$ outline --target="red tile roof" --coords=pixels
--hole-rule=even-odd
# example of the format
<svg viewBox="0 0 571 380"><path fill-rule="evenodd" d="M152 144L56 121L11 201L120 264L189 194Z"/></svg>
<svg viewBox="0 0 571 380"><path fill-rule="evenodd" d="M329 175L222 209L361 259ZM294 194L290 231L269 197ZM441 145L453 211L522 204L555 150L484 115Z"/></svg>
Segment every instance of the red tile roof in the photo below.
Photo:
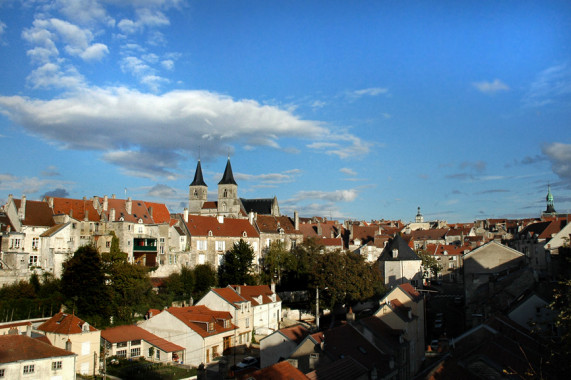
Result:
<svg viewBox="0 0 571 380"><path fill-rule="evenodd" d="M116 343L134 340L144 340L153 345L166 352L175 352L184 350L184 347L179 346L153 334L136 325L125 325L109 328L101 331L101 338L111 343Z"/></svg>
<svg viewBox="0 0 571 380"><path fill-rule="evenodd" d="M171 221L170 213L168 209L165 204L161 203L157 203L145 201L144 203L149 211L152 211L152 219L156 224L170 223Z"/></svg>
<svg viewBox="0 0 571 380"><path fill-rule="evenodd" d="M311 380L320 380L324 379L333 380L341 380L359 378L362 376L367 376L368 370L367 368L355 360L351 357L347 357L328 363L307 374L307 378Z"/></svg>
<svg viewBox="0 0 571 380"><path fill-rule="evenodd" d="M221 224L216 217L206 216L189 215L188 221L186 224L191 236L208 236L211 230L213 236L218 237L242 237L245 231L247 237L259 237L257 230L251 225L247 219L224 218L223 222Z"/></svg>
<svg viewBox="0 0 571 380"><path fill-rule="evenodd" d="M465 251L470 248L466 246L462 246L458 247L454 245L434 244L427 244L425 251L426 251L428 255L437 256L443 256L445 251L447 255L451 256L454 255L463 255Z"/></svg>
<svg viewBox="0 0 571 380"><path fill-rule="evenodd" d="M32 338L25 335L0 335L0 363L7 363L55 357L74 356L75 354L73 353Z"/></svg>
<svg viewBox="0 0 571 380"><path fill-rule="evenodd" d="M291 365L288 361L282 361L275 364L265 368L249 373L243 375L238 378L244 380L248 379L265 380L306 380L309 378L299 370Z"/></svg>
<svg viewBox="0 0 571 380"><path fill-rule="evenodd" d="M93 200L85 199L74 199L53 197L53 215L60 215L64 214L81 221L86 219L87 214L87 221L100 221L101 217L93 205Z"/></svg>
<svg viewBox="0 0 571 380"><path fill-rule="evenodd" d="M290 340L296 343L296 344L300 344L306 336L310 335L310 331L302 325L296 325L289 327L280 329L279 332L280 333L285 336Z"/></svg>
<svg viewBox="0 0 571 380"><path fill-rule="evenodd" d="M48 204L44 202L36 201L26 200L24 221L23 219L22 223L23 225L30 226L41 226L50 227L56 224L53 218L52 212ZM14 203L18 210L21 208L22 202L20 199L13 199Z"/></svg>
<svg viewBox="0 0 571 380"><path fill-rule="evenodd" d="M229 285L239 294L244 298L250 301L253 306L259 305L258 298L260 296L262 296L262 304L268 304L274 302L270 297L273 293L271 289L268 285L260 285L256 286L250 285ZM276 302L282 301L276 293Z"/></svg>
<svg viewBox="0 0 571 380"><path fill-rule="evenodd" d="M238 303L243 302L247 302L247 300L238 294L232 287L229 286L225 288L215 288L211 290L229 303L233 305L234 305L235 308L239 308Z"/></svg>
<svg viewBox="0 0 571 380"><path fill-rule="evenodd" d="M60 312L58 313L38 327L38 330L59 334L78 334L83 332L82 330L85 322L76 316L72 314L68 314ZM98 330L89 324L89 331L96 331Z"/></svg>
<svg viewBox="0 0 571 380"><path fill-rule="evenodd" d="M397 286L401 287L400 288L410 295L413 300L417 301L423 298L423 296L409 283L404 283Z"/></svg>
<svg viewBox="0 0 571 380"><path fill-rule="evenodd" d="M284 230L284 233L292 234L293 233L301 233L295 230L294 222L287 216L282 216L278 217L276 216L262 215L258 215L256 221L257 226L261 232L270 233L278 233L280 228Z"/></svg>
<svg viewBox="0 0 571 380"><path fill-rule="evenodd" d="M199 305L200 306L177 307L172 307L167 309L168 312L181 321L197 333L203 337L210 336L234 330L238 328L231 323L232 315L228 312L213 311L205 306ZM213 329L209 330L208 324L212 323ZM224 327L224 321L226 321L228 327Z"/></svg>

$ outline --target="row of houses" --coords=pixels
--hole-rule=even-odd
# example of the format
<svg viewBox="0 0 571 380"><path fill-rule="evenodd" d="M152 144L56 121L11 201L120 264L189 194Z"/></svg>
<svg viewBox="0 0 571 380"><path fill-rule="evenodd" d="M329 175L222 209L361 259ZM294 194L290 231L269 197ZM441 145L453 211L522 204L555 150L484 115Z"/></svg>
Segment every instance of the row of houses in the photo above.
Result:
<svg viewBox="0 0 571 380"><path fill-rule="evenodd" d="M249 286L233 285L226 288L214 288L194 306L172 307L161 310L149 310L144 320L135 325L119 326L98 330L73 314L61 312L48 319L42 319L0 325L0 336L13 337L13 341L5 337L6 344L0 344L0 374L3 370L7 374L16 373L16 361L21 374L33 374L48 377L60 375L64 378L73 378L63 375L72 366L72 374L92 375L100 373L99 363L104 357L141 358L164 363L182 363L194 366L210 362L232 349L250 346L253 335L265 335L278 330L282 311L280 297L268 286ZM17 344L42 347L46 354L51 353L52 357L45 363L46 358L41 355L33 359L25 352L4 356L4 350ZM49 360L60 363L49 373ZM23 344L21 336L28 337Z"/></svg>

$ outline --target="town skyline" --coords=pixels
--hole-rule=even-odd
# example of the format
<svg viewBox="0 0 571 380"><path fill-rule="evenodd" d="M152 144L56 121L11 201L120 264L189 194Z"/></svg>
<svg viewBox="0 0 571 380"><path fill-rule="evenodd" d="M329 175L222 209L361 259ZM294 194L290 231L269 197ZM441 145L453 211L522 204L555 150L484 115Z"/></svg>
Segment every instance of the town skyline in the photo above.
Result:
<svg viewBox="0 0 571 380"><path fill-rule="evenodd" d="M568 213L571 208L571 106L571 5L563 0L537 4L478 2L437 4L372 2L348 5L342 2L270 4L263 2L239 4L169 0L114 2L61 0L47 4L7 2L0 4L0 53L9 59L0 59L0 139L3 143L4 168L0 171L0 201L5 202L10 194L38 201L45 195L79 199L106 195L165 203L171 212L180 213L188 204L188 189L199 158L212 201L229 156L241 198L278 198L282 214L361 220L388 219L414 220L418 206L426 219L468 223L477 219L538 217L545 208L545 197L550 184L557 212Z"/></svg>

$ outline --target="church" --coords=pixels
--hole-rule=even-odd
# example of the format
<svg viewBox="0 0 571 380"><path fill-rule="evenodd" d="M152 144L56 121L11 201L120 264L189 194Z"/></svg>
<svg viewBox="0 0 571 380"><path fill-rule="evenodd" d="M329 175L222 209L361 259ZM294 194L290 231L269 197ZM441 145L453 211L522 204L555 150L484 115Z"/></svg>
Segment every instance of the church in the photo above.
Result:
<svg viewBox="0 0 571 380"><path fill-rule="evenodd" d="M238 197L238 186L234 178L229 157L222 178L218 184L218 188L217 201L208 201L207 197L208 187L204 180L202 172L200 160L198 161L193 181L189 186L189 214L209 216L222 216L230 218L247 218L250 213L261 215L265 215L280 216L279 207L277 198L247 199Z"/></svg>

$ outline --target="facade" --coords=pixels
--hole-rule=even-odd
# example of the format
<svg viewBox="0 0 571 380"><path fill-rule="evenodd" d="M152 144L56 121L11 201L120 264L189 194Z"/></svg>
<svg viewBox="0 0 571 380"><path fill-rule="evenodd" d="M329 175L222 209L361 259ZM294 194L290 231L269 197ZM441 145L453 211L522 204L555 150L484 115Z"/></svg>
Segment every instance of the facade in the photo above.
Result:
<svg viewBox="0 0 571 380"><path fill-rule="evenodd" d="M236 291L233 287L229 287L212 289L196 304L205 306L212 310L223 311L230 313L232 317L232 322L237 328L237 340L236 345L250 345L253 329L253 308L251 302L240 295Z"/></svg>
<svg viewBox="0 0 571 380"><path fill-rule="evenodd" d="M293 221L287 216L259 215L255 216L255 225L259 231L262 250L262 256L266 253L272 243L272 242L279 241L283 243L286 250L290 250L303 241L303 235L299 229L299 219L295 211Z"/></svg>
<svg viewBox="0 0 571 380"><path fill-rule="evenodd" d="M410 282L414 286L422 286L423 279L422 268L422 260L418 256L407 244L400 235L396 235L387 245L377 260L377 264L384 280L385 286L392 288L398 285Z"/></svg>
<svg viewBox="0 0 571 380"><path fill-rule="evenodd" d="M461 274L462 262L463 255L465 251L469 250L469 248L465 246L458 247L454 245L428 244L424 250L426 254L432 256L440 266L441 270L439 271L436 279L448 282L462 282L463 278Z"/></svg>
<svg viewBox="0 0 571 380"><path fill-rule="evenodd" d="M186 357L184 364L195 366L210 363L213 359L222 355L224 351L235 346L237 329L231 322L233 318L229 312L214 311L204 306L191 306L187 307L172 307L150 317L139 324L140 327L163 339L182 347L186 350Z"/></svg>
<svg viewBox="0 0 571 380"><path fill-rule="evenodd" d="M76 355L72 352L64 350L25 335L2 335L0 338L0 378L11 379L76 379L75 360Z"/></svg>
<svg viewBox="0 0 571 380"><path fill-rule="evenodd" d="M272 286L262 285L253 286L243 285L230 285L234 290L245 299L250 301L252 308L253 323L254 333L260 335L267 335L279 329L279 325L282 315L282 301L275 291L273 283Z"/></svg>
<svg viewBox="0 0 571 380"><path fill-rule="evenodd" d="M99 373L100 349L100 344L101 332L74 315L60 312L36 328L41 332L44 333L53 346L75 353L77 356L75 363L75 372L85 375L91 375L95 373Z"/></svg>
<svg viewBox="0 0 571 380"><path fill-rule="evenodd" d="M135 325L127 325L109 328L101 331L101 341L104 351L105 357L116 356L129 359L143 357L149 361L165 363L166 364L184 362L186 354L184 347L177 345L159 337Z"/></svg>
<svg viewBox="0 0 571 380"><path fill-rule="evenodd" d="M424 339L425 323L425 307L424 298L411 284L407 283L396 287L384 296L380 303L380 307L373 315L377 317L385 324L393 330L399 330L404 332L403 338L408 341L408 347L409 351L407 355L409 364L408 373L403 376L407 378L417 373L421 366L424 359L424 353L425 343ZM403 373L402 368L399 372Z"/></svg>
<svg viewBox="0 0 571 380"><path fill-rule="evenodd" d="M192 266L203 264L211 264L216 270L222 261L225 253L232 248L234 244L242 240L249 244L254 252L254 264L256 269L260 261L260 248L259 233L253 225L253 219L241 219L227 218L221 215L217 217L209 216L187 215L186 212L183 218L184 222L183 226L190 237L189 244L189 264Z"/></svg>

